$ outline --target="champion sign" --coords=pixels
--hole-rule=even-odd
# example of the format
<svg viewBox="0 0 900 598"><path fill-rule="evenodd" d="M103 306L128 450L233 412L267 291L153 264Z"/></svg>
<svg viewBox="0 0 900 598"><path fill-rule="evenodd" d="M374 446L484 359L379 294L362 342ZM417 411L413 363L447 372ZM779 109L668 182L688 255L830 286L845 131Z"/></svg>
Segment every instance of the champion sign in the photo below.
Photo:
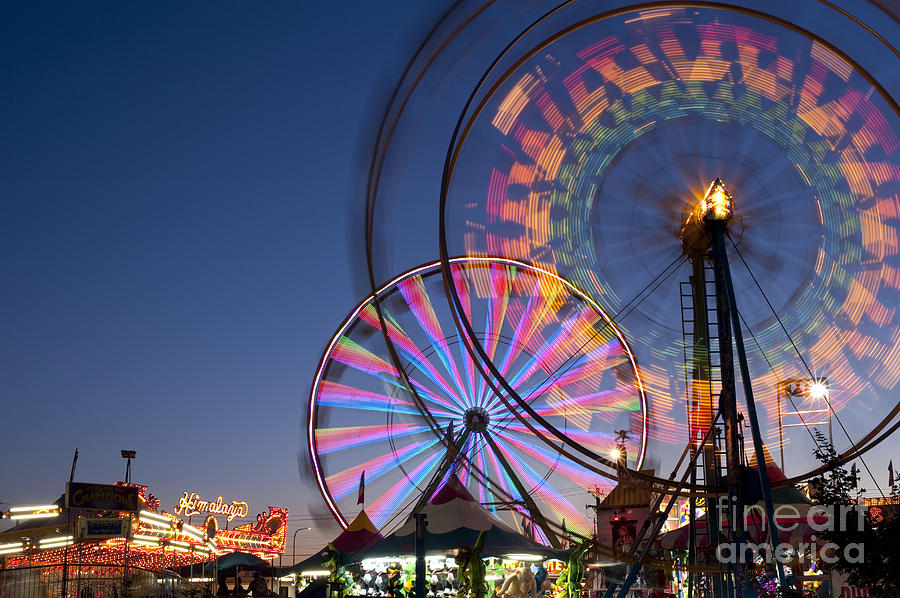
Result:
<svg viewBox="0 0 900 598"><path fill-rule="evenodd" d="M139 495L138 487L74 482L68 482L66 489L66 507L96 510L135 511L140 510L138 495Z"/></svg>

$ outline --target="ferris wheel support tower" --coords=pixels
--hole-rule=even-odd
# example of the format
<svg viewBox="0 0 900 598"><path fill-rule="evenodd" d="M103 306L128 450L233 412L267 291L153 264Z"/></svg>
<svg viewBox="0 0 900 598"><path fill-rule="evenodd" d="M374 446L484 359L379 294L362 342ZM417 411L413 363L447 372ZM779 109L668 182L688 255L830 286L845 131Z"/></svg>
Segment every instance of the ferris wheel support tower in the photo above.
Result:
<svg viewBox="0 0 900 598"><path fill-rule="evenodd" d="M681 234L683 251L691 259L694 274L691 278L691 287L699 331L695 330L691 370L694 389L712 389L711 379L709 319L714 309L718 332L719 369L721 376L719 406L724 424L724 444L728 513L738 513L731 518L726 538L744 552L748 537L743 527L743 511L748 499L744 482L741 425L744 416L738 413L733 351L736 351L759 475L773 555L779 540L774 525L774 507L759 424L727 254L725 240L734 212L734 202L720 179L716 178L700 203L687 219ZM728 575L718 580L722 595L737 596L747 577L746 560L740 554ZM707 485L719 478L717 454L713 446L697 446L694 450L702 452ZM712 410L713 396L707 395L706 401L693 398L688 414L692 420ZM717 521L719 510L707 507L710 548L722 529ZM715 308L710 307L707 301L705 266L707 261L711 264L715 282ZM780 586L785 586L783 570L777 562L771 564ZM697 546L692 541L691 554L695 554ZM692 508L690 515L692 525L695 513Z"/></svg>

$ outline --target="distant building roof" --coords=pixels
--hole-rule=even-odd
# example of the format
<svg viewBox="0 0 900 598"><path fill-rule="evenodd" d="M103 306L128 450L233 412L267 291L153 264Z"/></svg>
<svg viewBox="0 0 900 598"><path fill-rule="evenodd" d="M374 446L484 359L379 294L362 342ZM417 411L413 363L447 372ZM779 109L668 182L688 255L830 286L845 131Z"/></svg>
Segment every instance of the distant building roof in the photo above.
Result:
<svg viewBox="0 0 900 598"><path fill-rule="evenodd" d="M629 508L633 508L650 507L651 501L651 493L644 485L638 486L633 485L623 479L604 499L599 506L599 510L619 510ZM655 475L655 470L640 470L644 473L651 475Z"/></svg>

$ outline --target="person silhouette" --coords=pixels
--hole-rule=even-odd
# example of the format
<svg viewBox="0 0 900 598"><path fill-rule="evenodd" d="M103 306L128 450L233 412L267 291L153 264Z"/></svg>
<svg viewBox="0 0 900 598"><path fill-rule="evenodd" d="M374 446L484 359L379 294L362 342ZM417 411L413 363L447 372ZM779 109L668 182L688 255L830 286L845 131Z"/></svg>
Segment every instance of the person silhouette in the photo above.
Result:
<svg viewBox="0 0 900 598"><path fill-rule="evenodd" d="M249 586L249 592L255 597L264 596L268 594L268 588L266 582L261 577L259 572L254 572L252 580Z"/></svg>

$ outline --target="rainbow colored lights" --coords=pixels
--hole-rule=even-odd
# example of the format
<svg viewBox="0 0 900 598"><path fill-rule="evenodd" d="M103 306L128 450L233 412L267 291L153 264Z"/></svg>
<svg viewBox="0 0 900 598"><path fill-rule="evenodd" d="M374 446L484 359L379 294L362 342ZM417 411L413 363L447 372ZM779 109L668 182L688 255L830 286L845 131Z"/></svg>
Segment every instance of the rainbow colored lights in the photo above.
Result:
<svg viewBox="0 0 900 598"><path fill-rule="evenodd" d="M376 527L388 526L417 499L448 452L443 440L451 430L456 438L466 427L467 413L480 412L478 430L470 434L462 448L457 473L477 499L497 510L497 503L522 500L501 461L515 463L517 475L528 488L545 517L563 518L572 529L586 532L591 528L580 501L591 498L587 491L606 486L601 477L579 467L537 439L532 431L493 394L461 340L444 292L440 264L436 261L403 274L383 286L377 294L388 334L420 403L409 393L388 354L372 296L354 309L329 343L315 376L310 402L309 446L322 493L338 520L345 526L358 509L355 490L364 471L367 496L379 497L365 508ZM593 449L606 452L615 443L613 429L630 429L632 466L643 460L648 417L641 379L624 337L596 304L570 284L548 272L514 260L479 258L452 259L453 284L463 299L466 317L477 323L477 336L506 378L543 418ZM503 457L495 452L482 434L488 434Z"/></svg>

